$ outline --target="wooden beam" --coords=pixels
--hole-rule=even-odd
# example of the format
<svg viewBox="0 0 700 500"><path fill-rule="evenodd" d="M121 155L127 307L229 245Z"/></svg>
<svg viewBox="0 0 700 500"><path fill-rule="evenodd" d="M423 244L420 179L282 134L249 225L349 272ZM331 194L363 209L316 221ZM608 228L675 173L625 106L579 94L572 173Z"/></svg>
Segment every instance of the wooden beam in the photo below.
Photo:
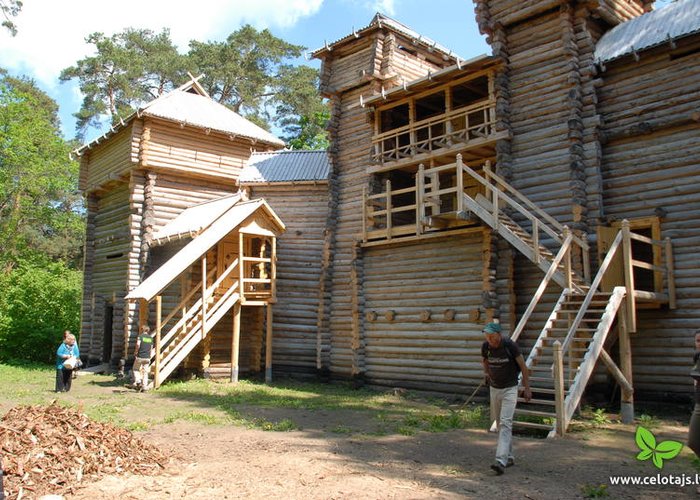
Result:
<svg viewBox="0 0 700 500"><path fill-rule="evenodd" d="M230 378L231 382L236 383L238 382L239 370L240 340L240 331L241 309L240 300L233 305L233 325L231 351L231 371Z"/></svg>
<svg viewBox="0 0 700 500"><path fill-rule="evenodd" d="M553 355L554 359L553 366L554 370L555 398L556 424L555 430L557 435L562 436L566 431L566 417L564 403L565 399L564 394L564 383L563 362L562 345L558 340L553 343Z"/></svg>
<svg viewBox="0 0 700 500"><path fill-rule="evenodd" d="M267 303L266 308L266 341L265 364L266 367L265 372L265 383L272 383L272 352L273 316L272 305Z"/></svg>
<svg viewBox="0 0 700 500"><path fill-rule="evenodd" d="M636 315L634 282L634 278L632 260L632 249L630 231L630 222L626 219L621 222L623 238L623 260L625 284L627 291L626 302L627 322L627 326L630 332L636 332Z"/></svg>
<svg viewBox="0 0 700 500"><path fill-rule="evenodd" d="M627 326L627 320L625 308L625 302L623 301L620 306L618 317L618 328L620 367L622 374L632 388L633 386L633 379L632 354L630 338ZM621 418L623 423L632 423L634 419L633 390L628 390L628 388L621 386Z"/></svg>
<svg viewBox="0 0 700 500"><path fill-rule="evenodd" d="M161 332L162 326L161 322L162 316L162 295L156 295L156 313L155 336L155 357L154 380L154 388L158 388L161 382L160 377L161 349Z"/></svg>

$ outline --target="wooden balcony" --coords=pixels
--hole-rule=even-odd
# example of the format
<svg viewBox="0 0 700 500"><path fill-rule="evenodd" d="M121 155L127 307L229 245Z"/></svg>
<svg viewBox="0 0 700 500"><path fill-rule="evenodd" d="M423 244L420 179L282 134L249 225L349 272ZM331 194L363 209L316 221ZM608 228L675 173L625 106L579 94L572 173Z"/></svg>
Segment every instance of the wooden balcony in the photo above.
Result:
<svg viewBox="0 0 700 500"><path fill-rule="evenodd" d="M507 137L507 133L503 131L497 133L495 125L495 102L490 99L484 99L465 107L378 134L373 137L370 158L371 164L367 172L372 173L396 168L402 165L427 160L434 156L458 153L470 148L493 143L499 139Z"/></svg>

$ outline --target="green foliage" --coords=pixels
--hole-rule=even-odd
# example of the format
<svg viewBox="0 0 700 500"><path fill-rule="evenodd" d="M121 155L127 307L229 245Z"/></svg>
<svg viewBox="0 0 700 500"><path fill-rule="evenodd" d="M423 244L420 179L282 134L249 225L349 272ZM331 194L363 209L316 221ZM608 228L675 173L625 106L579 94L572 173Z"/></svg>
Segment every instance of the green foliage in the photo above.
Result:
<svg viewBox="0 0 700 500"><path fill-rule="evenodd" d="M4 290L0 297L0 360L27 360L45 363L52 363L64 329L79 331L80 304L82 277L81 272L67 268L63 263L43 263L21 262L17 267L0 273L0 289Z"/></svg>
<svg viewBox="0 0 700 500"><path fill-rule="evenodd" d="M17 16L21 10L23 2L19 0L0 0L0 11L4 18L1 25L9 31L12 36L17 35L17 28L11 18Z"/></svg>
<svg viewBox="0 0 700 500"><path fill-rule="evenodd" d="M636 443L640 450L641 450L637 456L637 460L644 461L651 458L654 465L659 469L663 469L663 461L672 459L680 453L684 445L680 442L669 440L661 442L657 444L655 436L648 430L642 426L638 426L635 436Z"/></svg>
<svg viewBox="0 0 700 500"><path fill-rule="evenodd" d="M0 79L0 238L3 243L0 253L0 264L11 269L20 258L60 260L77 267L81 256L84 225L81 213L82 205L77 189L78 164L68 158L72 145L63 140L60 134L57 105L30 80L3 75Z"/></svg>
<svg viewBox="0 0 700 500"><path fill-rule="evenodd" d="M64 69L61 75L61 81L76 79L85 98L77 117L78 135L82 137L89 127L100 127L106 116L114 122L124 118L140 106L183 82L187 70L204 75L199 82L214 100L223 104L267 130L273 123L283 130L289 140L294 139L294 149L325 148L327 109L318 92L319 71L310 67L288 63L301 55L304 47L289 43L275 36L268 30L259 31L248 24L231 33L224 42L204 42L191 40L187 54L178 54L166 29L157 35L148 30L127 29L110 37L95 32L86 39L87 44L94 45L95 53Z"/></svg>
<svg viewBox="0 0 700 500"><path fill-rule="evenodd" d="M581 490L585 498L598 498L607 497L608 495L607 485L603 484L595 485L586 484L581 486Z"/></svg>
<svg viewBox="0 0 700 500"><path fill-rule="evenodd" d="M611 422L605 411L606 410L602 408L598 408L593 411L592 419L595 426L602 426L610 424Z"/></svg>
<svg viewBox="0 0 700 500"><path fill-rule="evenodd" d="M648 429L651 429L659 426L660 421L657 417L647 414L641 414L638 419L641 424Z"/></svg>
<svg viewBox="0 0 700 500"><path fill-rule="evenodd" d="M78 136L82 138L89 127L99 127L105 116L109 117L113 123L125 118L143 103L156 97L173 88L173 81L183 79L185 74L185 59L177 51L170 38L169 30L165 29L158 34L150 30L128 28L122 32L109 37L99 32L92 33L86 39L87 43L95 46L95 55L79 60L75 65L64 69L60 76L61 81L77 79L84 98L81 109L76 114Z"/></svg>

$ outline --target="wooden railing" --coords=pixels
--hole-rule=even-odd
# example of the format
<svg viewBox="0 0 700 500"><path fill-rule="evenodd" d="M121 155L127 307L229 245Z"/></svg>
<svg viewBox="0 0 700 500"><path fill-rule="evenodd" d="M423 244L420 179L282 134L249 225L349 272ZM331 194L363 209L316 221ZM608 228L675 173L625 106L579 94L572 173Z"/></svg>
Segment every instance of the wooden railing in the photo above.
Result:
<svg viewBox="0 0 700 500"><path fill-rule="evenodd" d="M465 144L482 139L487 139L496 134L495 123L495 105L492 101L487 99L459 109L378 134L373 137L370 158L372 162L382 164L413 157L420 154L430 154L438 150L446 148L459 144Z"/></svg>

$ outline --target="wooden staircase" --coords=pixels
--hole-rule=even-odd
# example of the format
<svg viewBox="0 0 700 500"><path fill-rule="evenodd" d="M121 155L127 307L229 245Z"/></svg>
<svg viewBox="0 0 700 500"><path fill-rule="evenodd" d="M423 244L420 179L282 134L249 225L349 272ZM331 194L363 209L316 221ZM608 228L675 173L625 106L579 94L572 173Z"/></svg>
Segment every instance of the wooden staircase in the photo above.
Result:
<svg viewBox="0 0 700 500"><path fill-rule="evenodd" d="M239 259L235 259L216 280L212 285L208 286L201 293L202 283L196 284L166 318L162 323L167 325L178 313L182 315L178 321L168 329L167 333L160 338L152 356L150 365L151 375L155 388L165 381L190 353L205 339L212 329L235 304L241 300L241 292L238 278L226 287L221 286L231 276L236 276L239 268ZM213 279L213 270L205 277L205 282ZM199 292L199 297L194 300Z"/></svg>
<svg viewBox="0 0 700 500"><path fill-rule="evenodd" d="M526 360L533 398L528 402L519 397L514 426L545 430L551 435L565 433L598 360L602 360L622 388L622 403L632 405L631 356L628 333L636 331L636 296L648 297L650 293L634 291L634 266L665 273L668 293L654 299L667 302L671 308L675 308L675 298L670 239L662 242L631 233L625 220L592 282L590 278L589 248L585 234L579 238L490 170L490 163L485 163L483 176L463 164L459 154L454 165L426 169L419 167L417 185L424 188L418 191L419 212L424 215L429 210L435 218L434 199L446 193L455 193L459 218L468 218L468 213L474 214L546 273L511 336L512 341L518 339L550 282L555 281L563 290ZM666 253L666 267L662 268L633 260L631 240L659 248ZM600 286L618 252L622 254L625 282L606 293ZM603 348L616 322L621 348L621 370ZM456 186L440 190L438 174L451 168L455 169ZM464 176L469 176L482 186L484 194L469 195L463 190ZM429 219L424 217L422 223L429 223Z"/></svg>

